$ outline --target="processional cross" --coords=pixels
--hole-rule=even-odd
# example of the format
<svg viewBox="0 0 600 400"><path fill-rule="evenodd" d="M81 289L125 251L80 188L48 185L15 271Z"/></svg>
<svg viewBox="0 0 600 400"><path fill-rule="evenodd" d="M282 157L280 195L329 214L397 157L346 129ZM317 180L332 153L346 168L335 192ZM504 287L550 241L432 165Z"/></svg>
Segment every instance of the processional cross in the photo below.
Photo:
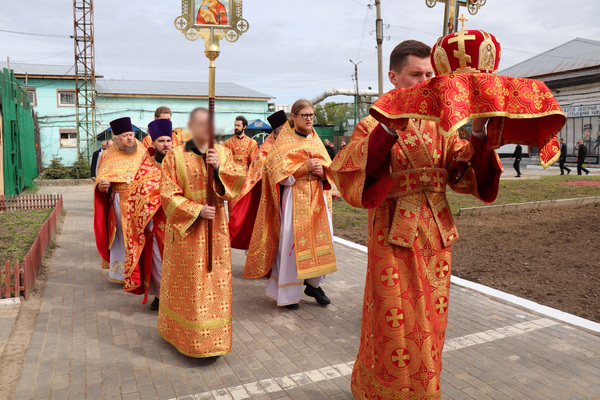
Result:
<svg viewBox="0 0 600 400"><path fill-rule="evenodd" d="M194 41L201 37L205 40L205 55L209 60L208 106L209 110L209 149L214 148L214 125L215 103L216 71L215 60L220 56L220 39L224 38L231 42L237 41L239 37L249 29L249 22L242 18L242 0L214 1L207 5L201 0L181 0L181 15L176 18L174 22L176 28L181 31L188 40ZM214 172L212 166L207 165L207 204L213 206L213 186ZM212 239L213 221L208 219L208 271L212 272Z"/></svg>
<svg viewBox="0 0 600 400"><path fill-rule="evenodd" d="M458 16L461 7L466 7L470 15L474 15L478 12L480 8L486 4L486 0L425 0L427 7L433 8L439 2L445 4L444 22L443 31L443 37L451 33L456 32L459 19ZM463 26L464 28L464 21Z"/></svg>

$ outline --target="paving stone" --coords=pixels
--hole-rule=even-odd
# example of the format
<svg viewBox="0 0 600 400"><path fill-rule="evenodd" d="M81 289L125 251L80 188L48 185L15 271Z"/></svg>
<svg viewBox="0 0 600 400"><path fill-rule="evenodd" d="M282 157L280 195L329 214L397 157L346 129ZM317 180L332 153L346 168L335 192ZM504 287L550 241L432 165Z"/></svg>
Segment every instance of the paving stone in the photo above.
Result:
<svg viewBox="0 0 600 400"><path fill-rule="evenodd" d="M63 192L67 213L56 251L49 265L46 291L27 355L15 399L47 398L148 400L280 399L351 399L350 376L359 345L366 260L365 253L335 244L340 271L327 277L325 289L333 304L325 308L316 305L312 299L304 297L297 312L279 308L263 294L267 280L246 280L242 278L244 252L233 250L233 351L212 364L182 356L157 334L157 314L141 303L142 297L124 293L119 285L108 282L106 271L101 271L92 228L93 211L91 187L42 188L40 193ZM452 286L442 385L444 399L595 399L600 398L599 336L497 301L472 291ZM0 352L7 331L0 307Z"/></svg>

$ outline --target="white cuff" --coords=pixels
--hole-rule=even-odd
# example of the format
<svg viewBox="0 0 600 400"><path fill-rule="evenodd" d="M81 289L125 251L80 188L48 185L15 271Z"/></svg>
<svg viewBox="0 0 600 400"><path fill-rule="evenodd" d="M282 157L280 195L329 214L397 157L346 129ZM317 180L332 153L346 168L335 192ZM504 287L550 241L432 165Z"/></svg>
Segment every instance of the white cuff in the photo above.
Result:
<svg viewBox="0 0 600 400"><path fill-rule="evenodd" d="M392 130L386 126L386 125L382 123L383 124L381 124L384 129L388 134L389 135L395 138L398 138L398 134L393 130Z"/></svg>

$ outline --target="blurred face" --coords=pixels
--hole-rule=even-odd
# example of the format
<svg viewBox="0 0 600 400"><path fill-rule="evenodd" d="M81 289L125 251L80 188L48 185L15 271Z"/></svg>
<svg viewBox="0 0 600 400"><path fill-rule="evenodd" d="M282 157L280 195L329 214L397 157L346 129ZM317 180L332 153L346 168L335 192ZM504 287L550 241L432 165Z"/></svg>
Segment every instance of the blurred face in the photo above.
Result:
<svg viewBox="0 0 600 400"><path fill-rule="evenodd" d="M292 118L294 122L294 128L300 132L304 134L308 134L312 133L312 131L315 115L314 108L310 107L305 107L296 114L292 113Z"/></svg>
<svg viewBox="0 0 600 400"><path fill-rule="evenodd" d="M155 117L155 120L160 119L172 120L171 119L171 114L167 113L162 113L164 114L160 114L158 118Z"/></svg>
<svg viewBox="0 0 600 400"><path fill-rule="evenodd" d="M137 143L133 132L125 132L121 134L113 136L114 143L117 149L128 154L133 154L137 149Z"/></svg>
<svg viewBox="0 0 600 400"><path fill-rule="evenodd" d="M564 139L560 138L562 139L559 140L562 145L564 143Z"/></svg>
<svg viewBox="0 0 600 400"><path fill-rule="evenodd" d="M579 145L583 145L583 140L579 140L578 143Z"/></svg>
<svg viewBox="0 0 600 400"><path fill-rule="evenodd" d="M106 149L110 149L114 144L113 140L110 140L107 142Z"/></svg>
<svg viewBox="0 0 600 400"><path fill-rule="evenodd" d="M202 111L198 111L191 117L188 123L188 128L192 135L192 139L193 139L197 146L202 146L208 144L209 134L209 117L207 112Z"/></svg>
<svg viewBox="0 0 600 400"><path fill-rule="evenodd" d="M158 138L153 142L153 145L157 153L161 153L165 156L172 148L172 138L168 136L162 136Z"/></svg>
<svg viewBox="0 0 600 400"><path fill-rule="evenodd" d="M406 65L399 71L393 70L389 71L389 78L391 83L397 88L409 88L417 84L433 77L434 73L429 57L425 58L409 55L406 61Z"/></svg>
<svg viewBox="0 0 600 400"><path fill-rule="evenodd" d="M106 150L108 145L108 143L107 142L103 142L101 145L102 150Z"/></svg>
<svg viewBox="0 0 600 400"><path fill-rule="evenodd" d="M245 128L243 122L244 121L240 121L236 120L234 126L234 130L236 135L242 134L244 132Z"/></svg>

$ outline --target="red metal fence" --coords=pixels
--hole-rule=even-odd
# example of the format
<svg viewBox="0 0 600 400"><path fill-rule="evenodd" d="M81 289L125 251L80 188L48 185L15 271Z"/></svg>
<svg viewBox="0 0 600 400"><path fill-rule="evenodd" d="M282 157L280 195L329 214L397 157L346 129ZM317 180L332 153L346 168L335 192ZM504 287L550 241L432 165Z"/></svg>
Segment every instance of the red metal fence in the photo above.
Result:
<svg viewBox="0 0 600 400"><path fill-rule="evenodd" d="M33 209L50 208L54 207L54 209L42 226L37 237L22 263L15 261L13 268L8 260L6 262L3 269L0 264L0 283L5 282L0 289L0 298L19 297L22 290L26 300L30 295L30 291L34 284L41 266L44 254L50 243L63 209L63 202L62 195L27 195L25 196L0 196L0 211L9 211ZM22 273L23 279L20 278Z"/></svg>

